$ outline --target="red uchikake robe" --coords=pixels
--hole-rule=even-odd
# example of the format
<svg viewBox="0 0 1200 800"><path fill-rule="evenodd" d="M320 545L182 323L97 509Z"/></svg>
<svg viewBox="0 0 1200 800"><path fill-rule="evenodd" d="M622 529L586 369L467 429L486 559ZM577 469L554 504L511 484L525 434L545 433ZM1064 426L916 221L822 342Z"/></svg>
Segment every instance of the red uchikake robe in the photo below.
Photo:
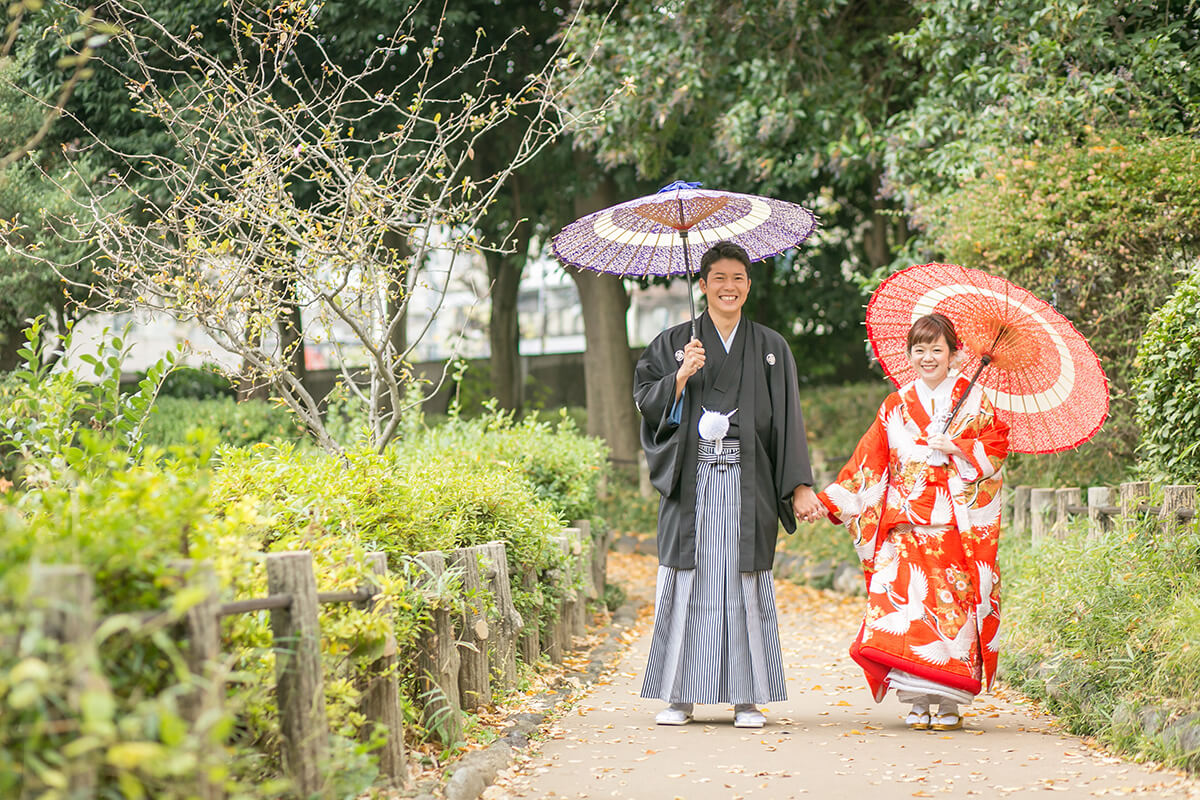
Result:
<svg viewBox="0 0 1200 800"><path fill-rule="evenodd" d="M873 422L835 482L819 495L834 522L845 525L853 536L868 588L867 611L850 653L864 671L877 703L887 694L889 670L896 668L936 683L976 694L993 683L997 662L1000 613L1000 579L996 561L1000 529L1001 465L1007 454L1008 425L996 417L992 404L976 386L948 431L965 457L952 456L944 466L930 466L926 436L938 432L919 400L914 383L886 397ZM960 376L952 388L951 402L956 404L969 383ZM941 535L896 526L946 526Z"/></svg>

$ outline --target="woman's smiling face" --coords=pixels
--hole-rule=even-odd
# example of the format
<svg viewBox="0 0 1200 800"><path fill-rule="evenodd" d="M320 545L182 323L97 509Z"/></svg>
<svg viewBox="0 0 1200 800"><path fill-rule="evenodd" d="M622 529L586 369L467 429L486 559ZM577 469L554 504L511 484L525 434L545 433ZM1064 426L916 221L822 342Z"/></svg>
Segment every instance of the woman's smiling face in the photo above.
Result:
<svg viewBox="0 0 1200 800"><path fill-rule="evenodd" d="M946 341L945 336L940 336L934 342L916 343L909 349L909 361L919 377L931 388L935 388L943 382L948 374L953 353Z"/></svg>

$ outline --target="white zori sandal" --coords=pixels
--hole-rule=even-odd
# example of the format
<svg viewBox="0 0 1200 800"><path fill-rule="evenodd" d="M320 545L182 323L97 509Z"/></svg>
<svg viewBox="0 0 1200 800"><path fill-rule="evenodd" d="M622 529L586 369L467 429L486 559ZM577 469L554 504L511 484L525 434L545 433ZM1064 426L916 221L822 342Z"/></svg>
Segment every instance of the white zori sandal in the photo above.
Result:
<svg viewBox="0 0 1200 800"><path fill-rule="evenodd" d="M908 728L914 730L925 730L929 729L931 722L931 717L929 708L927 702L923 701L913 703L910 711L906 717L905 722Z"/></svg>
<svg viewBox="0 0 1200 800"><path fill-rule="evenodd" d="M931 718L930 729L937 731L945 731L958 730L963 727L963 720L959 712L957 704L944 702L939 705L938 713Z"/></svg>
<svg viewBox="0 0 1200 800"><path fill-rule="evenodd" d="M762 728L765 724L765 715L753 704L737 704L734 709L735 713L734 726L741 728Z"/></svg>
<svg viewBox="0 0 1200 800"><path fill-rule="evenodd" d="M676 726L688 724L692 719L693 707L693 703L673 703L657 714L655 720L657 725L671 725Z"/></svg>

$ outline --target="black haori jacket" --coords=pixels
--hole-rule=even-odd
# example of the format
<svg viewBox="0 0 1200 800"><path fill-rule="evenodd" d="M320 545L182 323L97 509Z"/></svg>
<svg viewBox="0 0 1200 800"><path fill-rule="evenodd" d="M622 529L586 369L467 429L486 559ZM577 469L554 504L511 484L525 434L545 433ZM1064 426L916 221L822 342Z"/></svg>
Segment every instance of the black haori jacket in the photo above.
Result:
<svg viewBox="0 0 1200 800"><path fill-rule="evenodd" d="M683 397L681 422L677 425L669 421L675 398L675 375L691 330L690 321L665 330L648 346L635 367L634 398L642 417L641 439L649 467L651 483L662 494L658 519L658 552L660 564L687 570L696 567L695 502L699 419L704 399L723 395L727 412L736 406L741 453L741 523L738 559L740 572L767 570L772 568L779 523L791 534L796 527L791 494L798 485L812 485L812 476L798 394L796 363L785 341L777 332L742 317L728 356L707 311L697 318L698 335L706 351L706 366L689 379Z"/></svg>

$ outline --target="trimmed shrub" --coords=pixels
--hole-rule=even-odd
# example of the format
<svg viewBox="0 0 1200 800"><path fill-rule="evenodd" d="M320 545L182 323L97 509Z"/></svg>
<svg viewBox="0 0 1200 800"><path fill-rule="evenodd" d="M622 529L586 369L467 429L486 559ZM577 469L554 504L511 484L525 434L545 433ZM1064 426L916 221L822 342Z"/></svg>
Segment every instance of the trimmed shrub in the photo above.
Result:
<svg viewBox="0 0 1200 800"><path fill-rule="evenodd" d="M548 544L564 523L548 500L538 497L531 483L510 464L497 462L468 451L450 451L402 443L382 455L366 448L349 452L345 459L316 451L301 452L287 445L222 450L213 492L218 503L249 503L269 520L260 533L262 550L327 548L330 537L361 543L362 549L387 552L392 570L403 573L411 556L426 550L451 550L495 540L506 541L511 574L517 575L528 566L540 572L558 564L561 555ZM513 586L514 602L529 626L541 625L554 610L553 602L565 588L538 583L532 593ZM413 646L419 633L416 620L404 620L395 633L399 646Z"/></svg>
<svg viewBox="0 0 1200 800"><path fill-rule="evenodd" d="M453 418L444 425L426 431L419 447L446 454L458 453L476 463L486 461L515 469L529 482L537 496L549 502L554 511L565 521L590 518L596 511L598 485L607 472L607 447L601 440L585 436L580 432L573 418L563 410L554 424L534 412L518 422L508 413L493 410L483 417L471 420Z"/></svg>
<svg viewBox="0 0 1200 800"><path fill-rule="evenodd" d="M1136 416L1142 431L1140 450L1148 470L1157 476L1174 483L1195 483L1200 481L1200 313L1200 268L1177 285L1174 293L1163 306L1153 313L1138 348L1134 386L1137 408Z"/></svg>
<svg viewBox="0 0 1200 800"><path fill-rule="evenodd" d="M212 365L207 365L200 367L178 366L167 377L160 391L160 397L207 399L222 397L236 398L237 391L233 384Z"/></svg>
<svg viewBox="0 0 1200 800"><path fill-rule="evenodd" d="M203 399L165 396L157 399L154 410L144 426L144 440L146 444L166 448L186 445L191 434L198 429L203 429L219 442L236 446L245 446L261 442L296 441L303 438L304 432L286 407L259 400L236 401L233 397L214 397Z"/></svg>
<svg viewBox="0 0 1200 800"><path fill-rule="evenodd" d="M16 796L24 792L48 796L64 785L69 768L86 768L97 774L97 796L185 798L201 769L227 775L226 754L206 755L207 737L223 738L231 728L233 715L225 714L196 729L182 718L179 698L191 684L173 627L195 600L175 591L178 581L172 562L181 558L181 530L201 540L238 525L236 517L216 518L207 507L206 473L195 460L179 460L168 466L120 463L120 452L92 435L80 442L92 461L112 460L114 468L77 481L0 499L0 641L8 643L0 649L0 796ZM94 654L78 653L38 633L29 584L31 564L80 564L94 576L96 619L103 620L92 640ZM162 608L166 615L149 624L135 613ZM80 676L86 669L91 676L81 687Z"/></svg>
<svg viewBox="0 0 1200 800"><path fill-rule="evenodd" d="M162 397L160 419L176 425L151 432L157 443L171 446L172 460L159 447L143 446L142 423L167 364L160 364L132 396L118 391L121 341L114 339L102 357L84 358L102 379L98 387L43 364L36 325L23 369L3 386L0 437L21 459L21 494L0 481L0 644L0 687L0 795L61 787L69 764L86 764L99 774L97 796L186 797L202 769L223 782L232 797L284 796L278 712L273 694L275 647L266 613L234 615L222 621L227 712L196 731L183 721L178 703L193 681L179 647L177 623L198 595L180 589L175 563L184 556L214 563L225 601L266 594L265 554L298 548L311 552L321 591L353 590L365 583L364 556L370 549L388 552L391 569L381 588L391 616L350 604L327 604L320 609L327 714L333 734L328 772L333 796L358 796L378 772L369 751L380 741L361 742L360 667L374 661L394 634L406 665L435 605L469 603L453 570L433 590L417 589L414 554L429 549L447 550L498 539L507 542L516 605L531 628L550 622L563 586L538 582L531 591L519 587L522 571L559 567L563 554L549 543L568 514L586 515L594 509L596 486L605 464L604 446L579 435L567 420L556 427L533 419L518 425L502 415L442 432L425 430L417 414L405 423L406 438L382 454L365 447L335 457L287 439L265 405ZM97 654L87 660L36 634L28 577L32 563L78 563L96 578ZM415 677L407 673L402 700L412 731L419 731ZM207 447L217 432L226 440L274 438L245 448L225 445L213 460ZM198 409L214 408L235 422L197 425ZM85 665L101 684L80 694L78 676ZM217 763L206 762L207 743L215 739L225 744ZM145 611L166 610L146 623Z"/></svg>

